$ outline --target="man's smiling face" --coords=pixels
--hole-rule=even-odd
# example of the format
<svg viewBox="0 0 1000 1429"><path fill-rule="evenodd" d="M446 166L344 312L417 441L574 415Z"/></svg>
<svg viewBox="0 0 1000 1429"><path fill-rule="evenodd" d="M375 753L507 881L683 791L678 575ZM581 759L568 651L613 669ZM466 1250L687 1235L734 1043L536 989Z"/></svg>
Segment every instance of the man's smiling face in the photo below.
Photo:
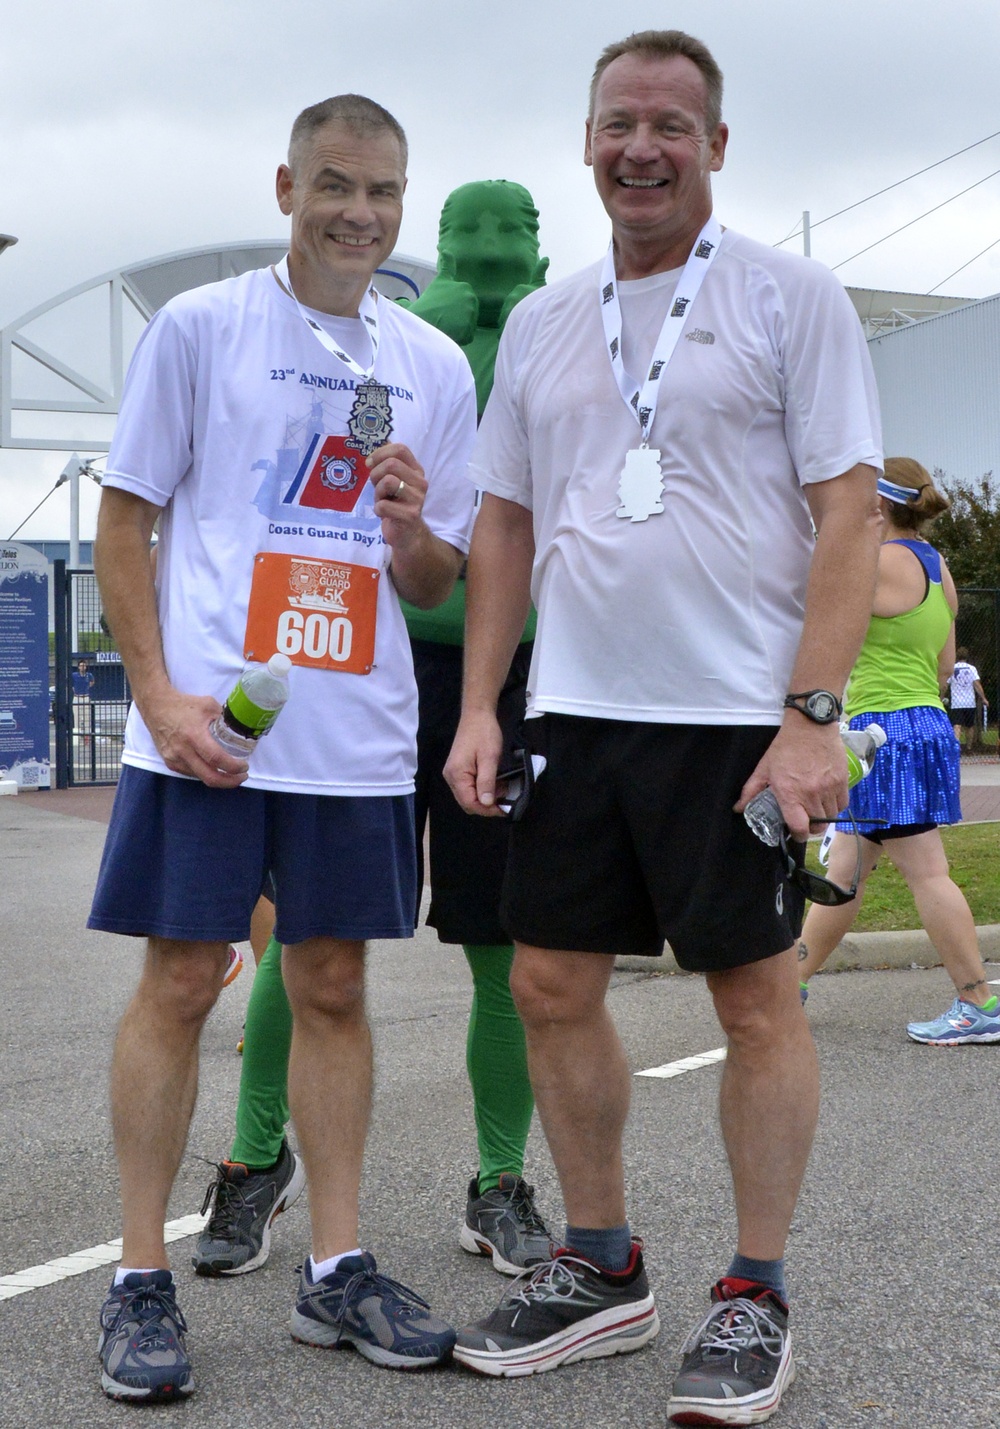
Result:
<svg viewBox="0 0 1000 1429"><path fill-rule="evenodd" d="M661 59L630 53L613 60L599 77L593 114L587 122L585 162L593 167L596 187L613 224L616 246L670 249L693 241L712 211L710 174L722 168L728 131L721 123L713 135L705 130L706 88L700 69L684 55Z"/></svg>
<svg viewBox="0 0 1000 1429"><path fill-rule="evenodd" d="M402 215L402 200L406 182L403 157L397 137L389 130L360 131L337 120L320 128L292 153L292 167L283 164L278 170L277 193L280 210L292 217L291 260L293 274L308 274L308 292L359 288L359 297L374 272L395 247Z"/></svg>

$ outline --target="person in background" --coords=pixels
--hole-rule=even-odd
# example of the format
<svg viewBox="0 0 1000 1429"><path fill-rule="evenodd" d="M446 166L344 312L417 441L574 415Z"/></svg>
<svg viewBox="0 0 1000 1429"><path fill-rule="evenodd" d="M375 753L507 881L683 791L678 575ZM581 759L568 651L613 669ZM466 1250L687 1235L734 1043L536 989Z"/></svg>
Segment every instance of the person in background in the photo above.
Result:
<svg viewBox="0 0 1000 1429"><path fill-rule="evenodd" d="M861 909L867 880L883 851L905 879L923 926L954 984L956 997L946 1012L931 1021L909 1023L907 1033L913 1041L940 1046L1000 1042L1000 1003L988 984L970 906L950 875L939 827L961 820L959 748L942 701L955 659L954 622L959 602L947 563L925 538L927 527L949 504L924 467L911 458L888 458L878 487L883 524L876 590L868 633L847 687L846 711L853 729L877 722L888 735L870 774L851 789L849 807L862 839L856 898L839 906L810 906L799 943L799 975L803 989L854 923ZM833 882L849 887L857 865L852 822L840 820L830 850L828 872Z"/></svg>
<svg viewBox="0 0 1000 1429"><path fill-rule="evenodd" d="M976 731L980 716L980 709L988 709L988 701L980 681L978 669L968 661L969 650L964 646L958 648L952 673L948 678L949 704L953 731L964 750L967 738L973 746L976 742Z"/></svg>

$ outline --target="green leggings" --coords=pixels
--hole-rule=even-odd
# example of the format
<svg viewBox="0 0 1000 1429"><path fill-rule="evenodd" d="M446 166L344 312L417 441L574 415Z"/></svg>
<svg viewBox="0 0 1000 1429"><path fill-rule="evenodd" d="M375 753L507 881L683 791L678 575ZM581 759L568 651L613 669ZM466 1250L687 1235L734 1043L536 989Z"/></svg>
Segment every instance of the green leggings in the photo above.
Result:
<svg viewBox="0 0 1000 1429"><path fill-rule="evenodd" d="M479 1154L480 1192L496 1187L503 1172L523 1173L524 1150L533 1108L533 1098L528 1075L524 1032L510 993L509 978L513 952L511 945L463 947L473 976L474 988L467 1035L467 1069L473 1092ZM272 937L258 968L248 1004L236 1128L230 1159L256 1169L270 1167L278 1158L289 1113L287 1098L287 1070L292 1031L292 1016L281 974L281 945Z"/></svg>

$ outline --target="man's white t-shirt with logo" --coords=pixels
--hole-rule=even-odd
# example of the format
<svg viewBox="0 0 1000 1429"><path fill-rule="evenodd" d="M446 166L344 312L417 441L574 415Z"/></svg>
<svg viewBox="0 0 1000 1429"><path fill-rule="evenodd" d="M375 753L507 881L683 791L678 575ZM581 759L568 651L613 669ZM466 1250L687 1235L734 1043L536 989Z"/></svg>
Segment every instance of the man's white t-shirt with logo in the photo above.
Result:
<svg viewBox="0 0 1000 1429"><path fill-rule="evenodd" d="M130 368L103 485L127 490L162 508L155 583L165 658L170 680L181 691L225 700L244 666L245 639L262 630L272 645L254 649L255 660L281 649L293 659L288 704L252 755L248 788L316 794L394 795L413 789L417 700L406 628L390 575L391 548L384 542L362 453L351 447L349 422L361 381L322 345L268 268L180 295L157 314L143 333ZM393 441L406 443L424 470L429 487L422 515L433 534L466 553L474 500L465 475L476 429L475 390L468 363L458 346L415 316L379 298L380 344L373 380L388 389ZM123 762L170 774L135 706L127 723ZM362 366L370 362L371 346L360 322L310 312ZM248 624L252 588L256 626Z"/></svg>
<svg viewBox="0 0 1000 1429"><path fill-rule="evenodd" d="M663 513L638 522L620 518L618 485L628 450L639 446L639 426L619 393L608 357L600 310L599 264L531 295L513 310L500 344L493 392L481 424L469 477L482 489L532 510L536 553L531 588L539 619L529 686L529 713L554 712L646 722L778 725L801 632L806 584L814 539L803 487L836 477L862 462L881 469L881 433L876 387L860 324L840 282L821 265L753 242L729 230L695 300L664 377L649 442L661 455ZM643 377L679 277L677 271L617 284L623 319L623 357L630 376Z"/></svg>
<svg viewBox="0 0 1000 1429"><path fill-rule="evenodd" d="M975 683L979 680L979 673L977 668L969 662L956 661L952 675L949 680L950 694L950 708L955 709L970 709L975 707L976 703Z"/></svg>

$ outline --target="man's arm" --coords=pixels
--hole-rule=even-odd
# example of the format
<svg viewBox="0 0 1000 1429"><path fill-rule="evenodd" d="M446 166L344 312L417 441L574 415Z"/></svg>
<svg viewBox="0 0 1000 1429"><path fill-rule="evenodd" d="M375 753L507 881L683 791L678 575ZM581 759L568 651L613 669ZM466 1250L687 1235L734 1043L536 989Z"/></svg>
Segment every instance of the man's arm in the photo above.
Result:
<svg viewBox="0 0 1000 1429"><path fill-rule="evenodd" d="M462 552L430 531L422 515L428 485L423 469L407 446L401 443L389 443L375 451L367 462L376 497L374 509L381 522L383 537L392 550L391 577L400 597L421 609L430 609L447 600L465 558Z"/></svg>
<svg viewBox="0 0 1000 1429"><path fill-rule="evenodd" d="M530 581L534 555L533 521L530 509L485 492L473 532L466 586L466 627L462 718L443 773L461 807L470 814L501 815L494 802L496 773L502 749L502 737L496 717L497 701L526 622L530 606Z"/></svg>
<svg viewBox="0 0 1000 1429"><path fill-rule="evenodd" d="M859 465L836 478L805 487L817 535L807 588L803 629L789 690L829 689L840 698L864 638L872 612L881 525L875 484L877 473L871 466ZM836 724L818 726L796 710L787 710L775 739L745 785L736 808L739 812L766 784L771 786L793 837L802 841L808 836L809 822L830 820L848 804L846 758Z"/></svg>
<svg viewBox="0 0 1000 1429"><path fill-rule="evenodd" d="M247 763L226 753L209 733L209 725L222 708L214 698L181 694L170 682L164 662L149 543L160 508L138 496L117 488L103 487L94 550L94 562L104 610L122 658L136 704L163 760L171 770L198 778L211 787L233 788L247 778Z"/></svg>

